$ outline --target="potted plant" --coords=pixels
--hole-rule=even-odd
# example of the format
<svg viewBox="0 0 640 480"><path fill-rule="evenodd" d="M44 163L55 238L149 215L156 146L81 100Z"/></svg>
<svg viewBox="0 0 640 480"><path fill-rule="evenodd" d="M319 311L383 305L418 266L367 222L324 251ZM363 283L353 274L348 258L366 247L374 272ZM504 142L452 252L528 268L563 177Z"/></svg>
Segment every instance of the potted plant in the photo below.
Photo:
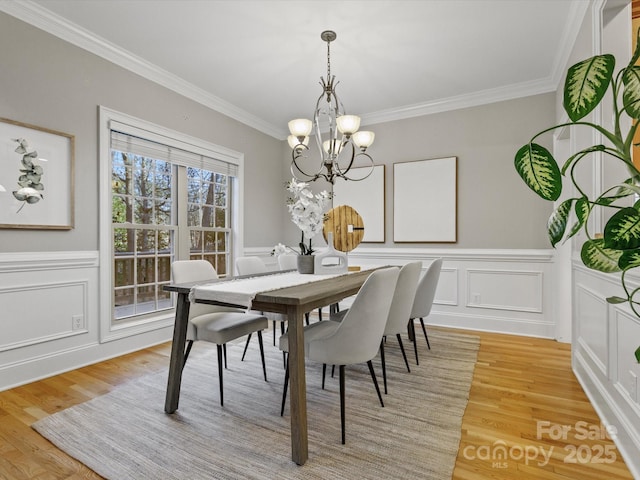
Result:
<svg viewBox="0 0 640 480"><path fill-rule="evenodd" d="M314 273L314 250L312 246L312 238L321 231L325 215L324 210L333 196L325 190L315 195L311 190L306 182L297 182L293 177L286 185L286 189L291 193L286 202L293 223L295 223L301 231L301 240L299 244L298 269L299 273ZM271 253L278 255L285 253L287 249L297 251L279 243ZM305 243L305 234L308 240L308 244Z"/></svg>
<svg viewBox="0 0 640 480"><path fill-rule="evenodd" d="M527 186L545 200L554 201L560 198L564 177L574 185L577 196L562 201L550 216L547 227L552 247L583 230L587 238L581 249L581 259L586 267L606 273L621 272L621 284L624 295L606 298L609 303L627 303L635 314L640 317L640 288L630 286L626 274L640 265L640 202L633 197L640 194L640 172L632 161L633 140L640 117L640 67L635 65L640 55L640 40L636 49L629 63L614 75L615 59L611 54L596 55L570 67L566 76L563 105L570 121L544 130L536 135L515 154L515 168ZM575 175L575 169L578 164L595 153L610 161L623 163L628 172L628 179L592 196L586 193L587 189L581 187ZM565 127L591 128L600 134L603 143L590 146L573 154L560 166L548 150L535 142L538 137L555 129ZM611 130L597 124L582 120L600 104L610 87L613 110L613 125ZM608 209L613 212L600 236L589 231L588 221L591 214L601 208ZM568 229L572 210L575 214L575 223ZM640 346L634 353L640 363Z"/></svg>

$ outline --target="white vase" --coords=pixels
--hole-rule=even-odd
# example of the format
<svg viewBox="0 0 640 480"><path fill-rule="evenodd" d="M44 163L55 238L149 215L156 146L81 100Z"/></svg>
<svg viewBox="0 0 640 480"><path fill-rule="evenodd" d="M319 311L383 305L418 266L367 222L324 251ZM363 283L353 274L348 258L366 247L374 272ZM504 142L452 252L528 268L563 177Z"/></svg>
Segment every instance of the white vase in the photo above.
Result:
<svg viewBox="0 0 640 480"><path fill-rule="evenodd" d="M315 255L315 261L314 274L333 274L348 272L348 259L346 253L338 251L334 247L333 236L333 232L329 232L327 236L327 241L328 245L326 249Z"/></svg>

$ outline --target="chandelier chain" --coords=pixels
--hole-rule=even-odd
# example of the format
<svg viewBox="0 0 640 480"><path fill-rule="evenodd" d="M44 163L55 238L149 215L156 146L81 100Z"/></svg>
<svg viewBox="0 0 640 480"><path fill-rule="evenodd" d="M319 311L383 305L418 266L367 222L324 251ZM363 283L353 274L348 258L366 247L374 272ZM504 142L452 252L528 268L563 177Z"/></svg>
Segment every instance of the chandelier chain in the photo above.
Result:
<svg viewBox="0 0 640 480"><path fill-rule="evenodd" d="M331 75L330 64L330 41L327 41L327 82L330 82Z"/></svg>

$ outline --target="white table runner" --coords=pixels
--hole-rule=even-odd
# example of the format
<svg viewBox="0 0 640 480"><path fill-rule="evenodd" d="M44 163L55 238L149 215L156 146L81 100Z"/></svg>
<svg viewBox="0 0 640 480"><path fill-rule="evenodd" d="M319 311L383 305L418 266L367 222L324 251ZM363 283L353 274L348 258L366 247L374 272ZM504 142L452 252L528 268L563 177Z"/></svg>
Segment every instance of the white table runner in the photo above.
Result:
<svg viewBox="0 0 640 480"><path fill-rule="evenodd" d="M317 275L301 274L297 272L277 272L273 274L241 279L235 279L196 286L191 289L189 296L190 301L201 300L217 301L251 308L252 301L257 293L270 291L320 281L329 278L333 278L349 274L350 272L337 274Z"/></svg>

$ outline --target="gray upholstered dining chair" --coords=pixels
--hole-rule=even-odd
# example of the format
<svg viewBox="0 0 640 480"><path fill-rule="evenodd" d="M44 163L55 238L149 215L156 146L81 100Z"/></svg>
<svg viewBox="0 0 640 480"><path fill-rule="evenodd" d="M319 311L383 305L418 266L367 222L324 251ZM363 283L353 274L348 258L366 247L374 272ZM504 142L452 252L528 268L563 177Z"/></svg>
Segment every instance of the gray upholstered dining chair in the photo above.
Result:
<svg viewBox="0 0 640 480"><path fill-rule="evenodd" d="M424 322L424 318L428 316L431 310L442 267L442 259L437 257L429 266L427 271L419 281L410 316L409 327L414 344L414 348L416 360L416 364L419 364L417 346L417 339L415 333L415 326L414 319L419 318L428 348L430 349L430 346Z"/></svg>
<svg viewBox="0 0 640 480"><path fill-rule="evenodd" d="M185 365L195 340L207 341L216 344L217 348L220 400L220 405L224 404L223 385L223 355L226 369L226 343L237 338L257 332L259 342L264 378L267 382L266 369L261 331L268 327L268 321L264 316L239 309L198 303L190 304L187 331L187 345L184 361ZM174 283L203 282L218 278L216 270L207 260L185 260L172 262L172 275Z"/></svg>
<svg viewBox="0 0 640 480"><path fill-rule="evenodd" d="M277 259L280 270L293 270L297 269L297 254L286 253L284 254L278 255Z"/></svg>
<svg viewBox="0 0 640 480"><path fill-rule="evenodd" d="M309 359L323 364L323 378L327 364L339 365L339 379L342 444L345 444L345 365L367 363L381 406L384 405L371 360L377 355L395 290L399 269L392 267L373 271L360 289L352 305L341 322L317 322L304 327L304 342L305 356ZM286 399L289 371L287 366L282 398L281 415L283 415ZM288 352L289 348L288 336L284 334L280 339L279 346L283 352Z"/></svg>
<svg viewBox="0 0 640 480"><path fill-rule="evenodd" d="M410 372L410 368L402 341L401 334L405 332L407 328L407 322L410 317L419 280L422 266L422 262L419 261L406 264L400 269L398 279L386 324L383 339L380 344L380 350L384 388L386 394L387 392L387 383L386 366L384 345L386 337L395 335L399 344L407 370Z"/></svg>

